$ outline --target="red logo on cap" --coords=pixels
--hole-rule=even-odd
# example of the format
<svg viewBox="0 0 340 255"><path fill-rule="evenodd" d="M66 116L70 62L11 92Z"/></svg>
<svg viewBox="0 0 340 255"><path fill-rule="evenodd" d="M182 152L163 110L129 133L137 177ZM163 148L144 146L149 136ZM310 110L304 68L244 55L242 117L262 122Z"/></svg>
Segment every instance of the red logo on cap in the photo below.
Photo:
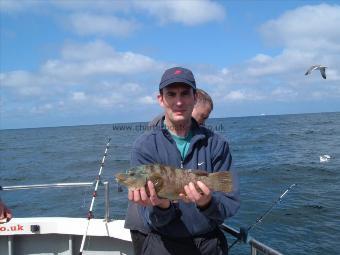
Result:
<svg viewBox="0 0 340 255"><path fill-rule="evenodd" d="M177 75L178 75L182 73L182 71L181 70L177 70L173 73Z"/></svg>

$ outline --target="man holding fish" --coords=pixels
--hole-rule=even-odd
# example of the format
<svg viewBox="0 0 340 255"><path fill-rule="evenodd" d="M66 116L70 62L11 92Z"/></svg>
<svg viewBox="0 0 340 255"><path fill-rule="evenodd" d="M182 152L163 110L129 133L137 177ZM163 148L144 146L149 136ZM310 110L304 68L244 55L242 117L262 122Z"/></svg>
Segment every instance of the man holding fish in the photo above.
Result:
<svg viewBox="0 0 340 255"><path fill-rule="evenodd" d="M196 100L196 84L192 71L181 67L174 67L165 71L160 82L159 89L158 102L164 109L165 115L158 127L140 136L134 143L131 156L131 164L134 168L124 174L116 174L117 181L129 187L128 197L130 201L126 219L125 227L131 230L133 243L136 254L150 255L155 254L196 254L206 254L223 255L228 253L227 242L219 227L224 221L236 213L240 205L238 187L238 180L235 172L229 171L232 161L228 144L225 138L199 125L191 116Z"/></svg>

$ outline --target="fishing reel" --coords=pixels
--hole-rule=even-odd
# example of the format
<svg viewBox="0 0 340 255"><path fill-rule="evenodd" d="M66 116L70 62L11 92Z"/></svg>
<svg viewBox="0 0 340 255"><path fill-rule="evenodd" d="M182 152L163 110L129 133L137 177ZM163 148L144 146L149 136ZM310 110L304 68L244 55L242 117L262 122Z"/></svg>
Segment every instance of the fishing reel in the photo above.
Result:
<svg viewBox="0 0 340 255"><path fill-rule="evenodd" d="M244 243L247 243L248 241L248 227L240 227L240 231L239 233L238 240Z"/></svg>
<svg viewBox="0 0 340 255"><path fill-rule="evenodd" d="M237 238L228 248L230 250L235 244L241 242L239 243L244 243L244 244L248 243L249 239L248 232L249 234L249 227L240 227L240 229L238 233L237 234L236 230L231 230L233 231L228 233L230 233Z"/></svg>

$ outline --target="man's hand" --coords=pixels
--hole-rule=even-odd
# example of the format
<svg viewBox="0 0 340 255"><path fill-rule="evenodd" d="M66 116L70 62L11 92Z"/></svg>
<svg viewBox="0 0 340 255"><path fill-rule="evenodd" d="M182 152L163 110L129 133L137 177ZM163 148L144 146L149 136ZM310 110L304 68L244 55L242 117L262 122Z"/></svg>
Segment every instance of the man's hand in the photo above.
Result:
<svg viewBox="0 0 340 255"><path fill-rule="evenodd" d="M197 207L203 208L207 206L210 202L212 197L210 189L203 183L201 181L197 181L197 185L201 190L204 193L198 192L195 186L191 181L189 185L185 185L184 188L186 194L180 194L180 198L185 202L191 202L196 203Z"/></svg>
<svg viewBox="0 0 340 255"><path fill-rule="evenodd" d="M12 218L12 214L10 209L6 207L4 203L0 201L0 223L4 223L8 221Z"/></svg>
<svg viewBox="0 0 340 255"><path fill-rule="evenodd" d="M146 189L143 187L139 189L134 189L136 190L129 189L128 194L128 199L143 206L157 206L163 209L165 209L169 208L170 204L170 203L169 199L164 199L158 198L158 197L153 184L151 181L148 181L148 185L149 195L147 193Z"/></svg>

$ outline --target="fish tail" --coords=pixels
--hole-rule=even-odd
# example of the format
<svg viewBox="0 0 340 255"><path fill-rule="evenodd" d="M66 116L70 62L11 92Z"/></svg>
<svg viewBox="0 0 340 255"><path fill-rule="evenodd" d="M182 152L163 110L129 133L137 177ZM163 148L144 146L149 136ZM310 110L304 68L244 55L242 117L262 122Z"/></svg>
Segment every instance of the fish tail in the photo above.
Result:
<svg viewBox="0 0 340 255"><path fill-rule="evenodd" d="M208 185L209 188L215 191L219 191L227 193L232 191L233 190L232 179L232 173L229 171L220 171L222 172L218 172L209 174L208 179L209 184Z"/></svg>

